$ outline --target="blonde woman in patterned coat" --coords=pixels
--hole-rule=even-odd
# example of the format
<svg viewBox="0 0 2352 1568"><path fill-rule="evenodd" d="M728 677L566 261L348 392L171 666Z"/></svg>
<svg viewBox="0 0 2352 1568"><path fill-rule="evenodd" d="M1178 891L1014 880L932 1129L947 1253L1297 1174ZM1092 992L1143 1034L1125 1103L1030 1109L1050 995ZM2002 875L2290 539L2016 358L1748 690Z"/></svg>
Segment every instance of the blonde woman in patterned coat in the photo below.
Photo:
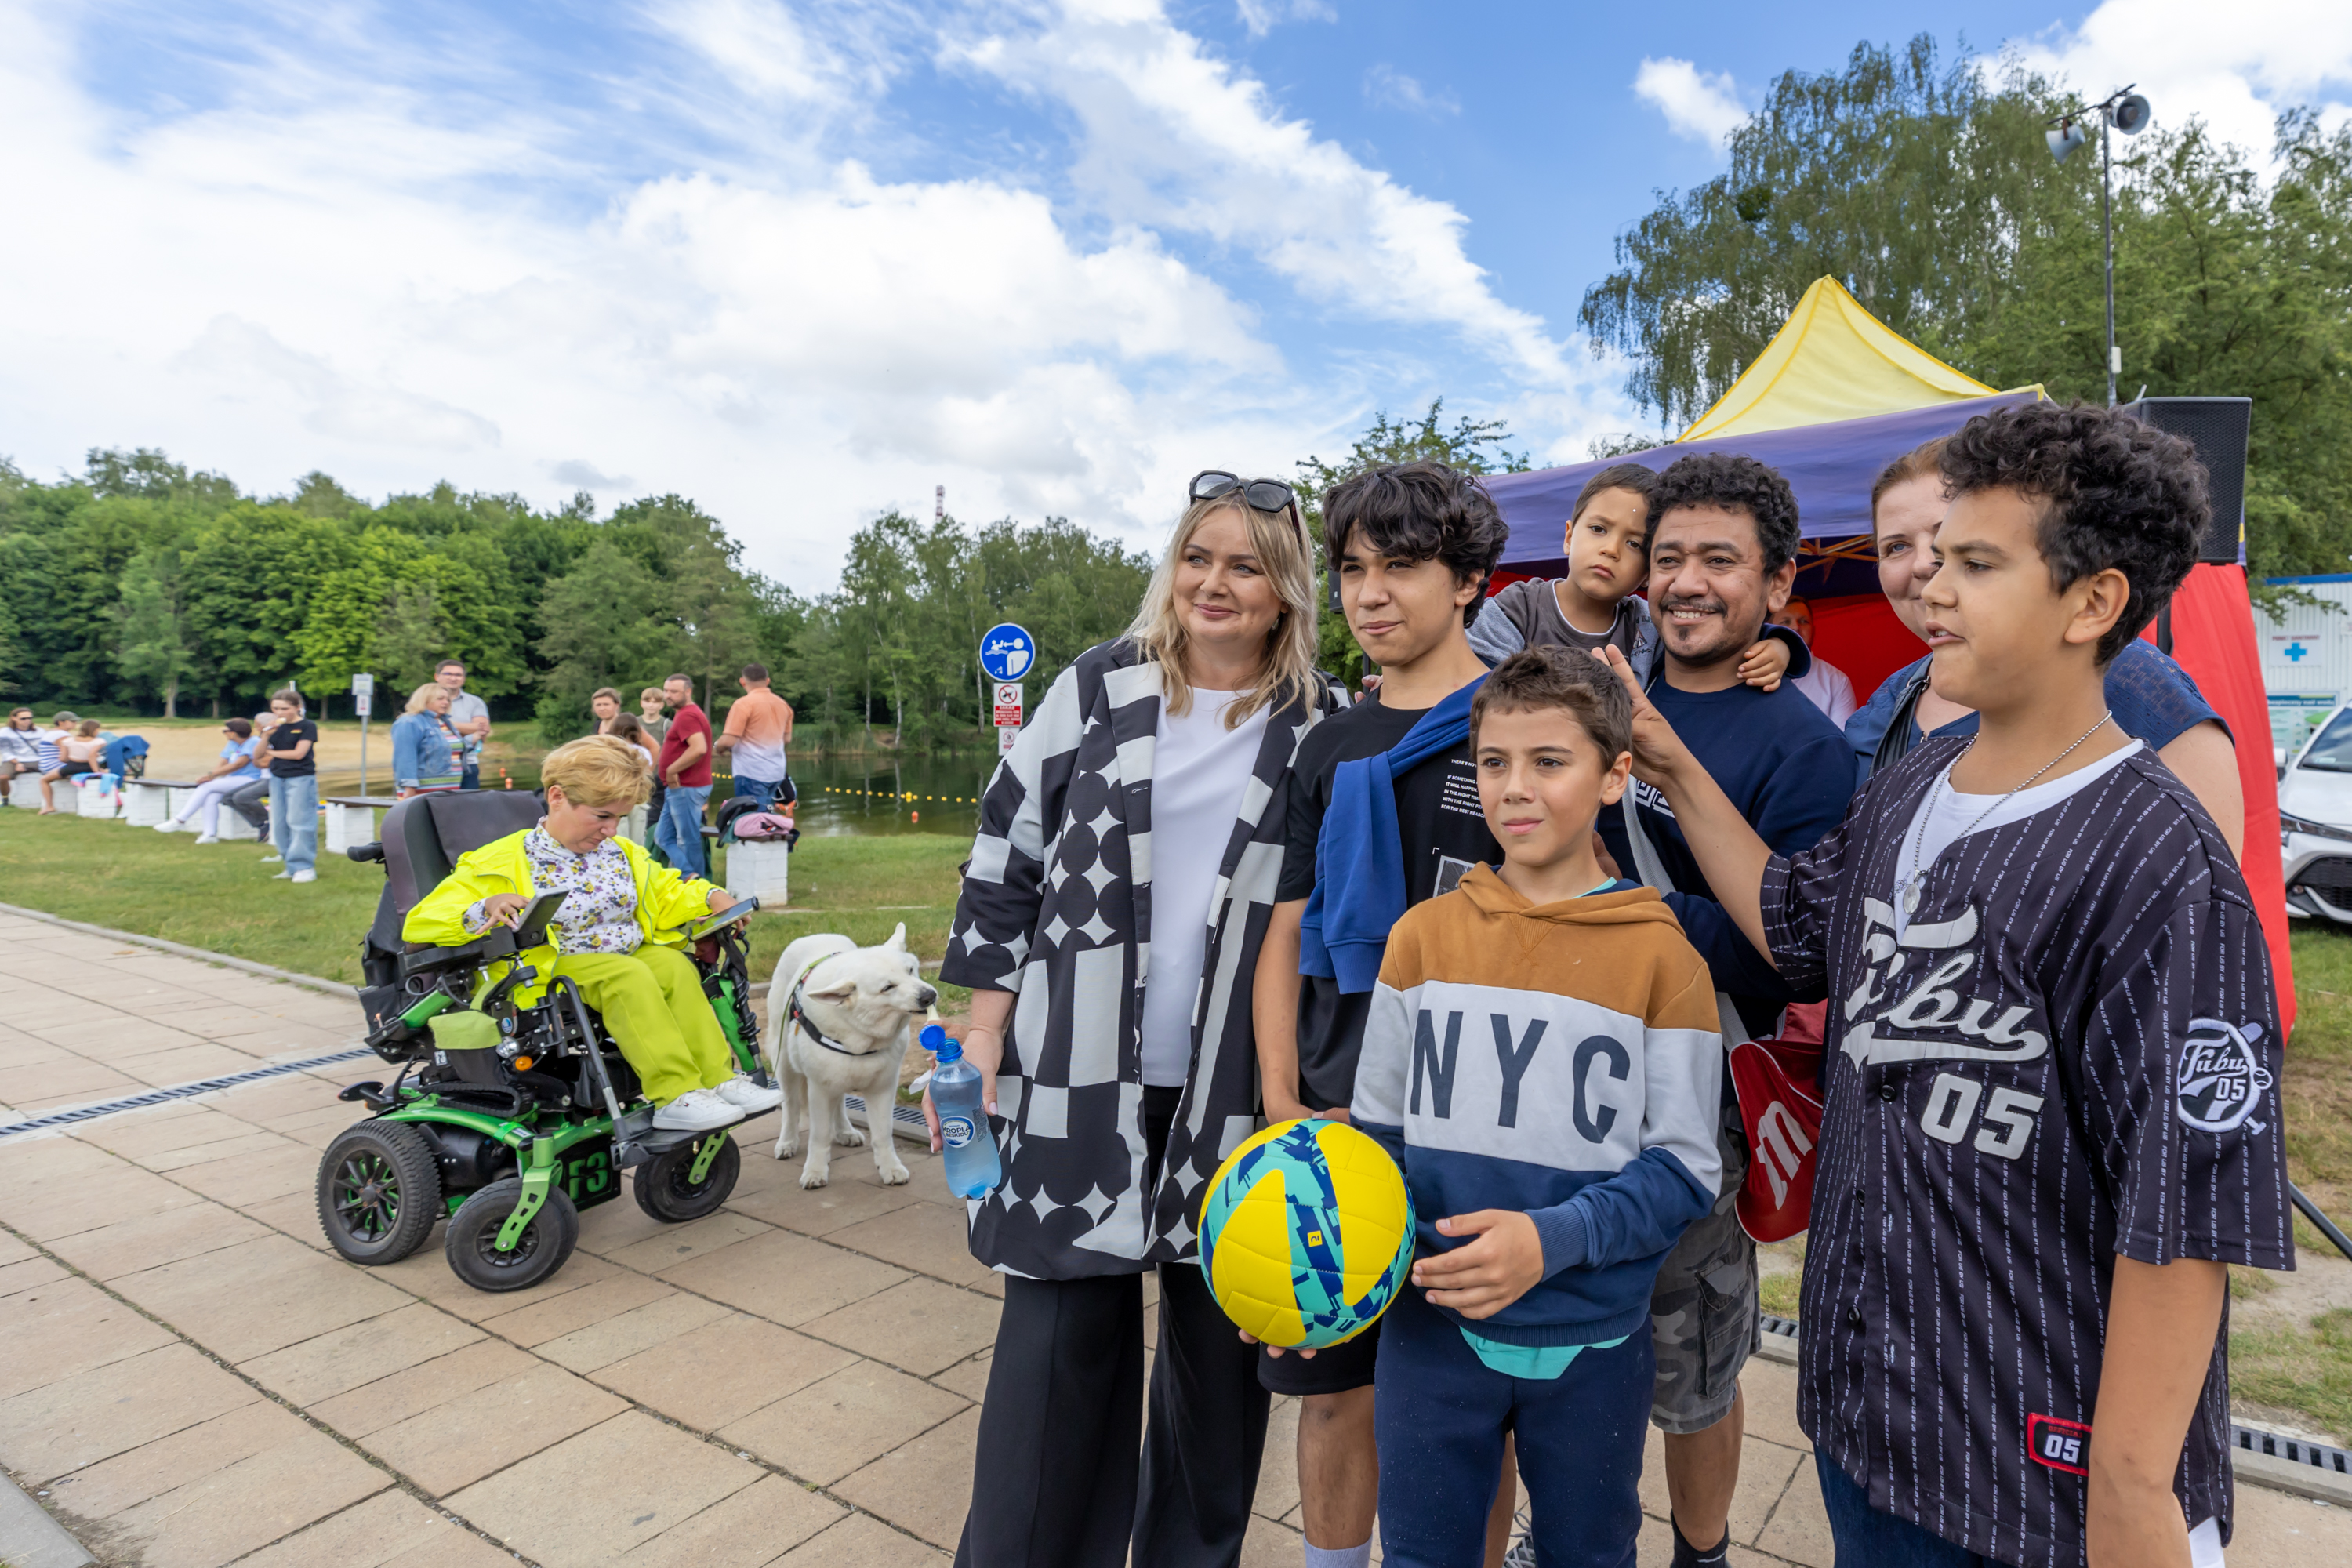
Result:
<svg viewBox="0 0 2352 1568"><path fill-rule="evenodd" d="M957 1559L966 1568L1187 1568L1236 1563L1253 1499L1269 1405L1253 1358L1206 1291L1191 1223L1208 1176L1257 1122L1250 985L1281 862L1289 761L1299 737L1342 700L1317 670L1313 563L1296 500L1286 485L1211 471L1193 479L1187 506L1129 633L1085 652L1061 673L991 782L941 976L974 990L964 1054L981 1071L1005 1169L1002 1184L971 1209L973 1256L1005 1274L1005 1300L977 1444L972 1500ZM1158 1270L1159 1339L1142 1453L1134 1447L1143 1400L1143 1274Z"/></svg>

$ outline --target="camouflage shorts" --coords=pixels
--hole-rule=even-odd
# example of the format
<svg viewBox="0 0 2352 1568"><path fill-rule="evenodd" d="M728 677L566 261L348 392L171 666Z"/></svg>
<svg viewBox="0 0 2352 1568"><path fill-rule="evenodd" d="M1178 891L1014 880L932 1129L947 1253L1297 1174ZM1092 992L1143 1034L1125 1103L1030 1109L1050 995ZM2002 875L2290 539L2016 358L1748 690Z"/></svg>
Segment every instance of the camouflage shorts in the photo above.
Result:
<svg viewBox="0 0 2352 1568"><path fill-rule="evenodd" d="M1661 1268L1650 1305L1657 1368L1652 1415L1653 1424L1668 1434L1689 1434L1712 1426L1730 1412L1741 1370L1760 1342L1756 1247L1738 1224L1735 1202L1748 1163L1737 1107L1727 1108L1717 1142L1725 1168L1717 1207L1687 1229Z"/></svg>

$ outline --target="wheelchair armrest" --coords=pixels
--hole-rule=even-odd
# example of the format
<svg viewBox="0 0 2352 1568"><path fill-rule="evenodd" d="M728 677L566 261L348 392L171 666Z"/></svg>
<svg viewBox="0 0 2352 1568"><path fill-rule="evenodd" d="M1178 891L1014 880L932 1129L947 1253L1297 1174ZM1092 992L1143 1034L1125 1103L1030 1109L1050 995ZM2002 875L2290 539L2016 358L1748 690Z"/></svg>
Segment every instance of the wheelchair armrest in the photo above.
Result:
<svg viewBox="0 0 2352 1568"><path fill-rule="evenodd" d="M358 863L383 863L385 858L384 848L381 842L373 842L348 847L345 852L348 858Z"/></svg>
<svg viewBox="0 0 2352 1568"><path fill-rule="evenodd" d="M400 961L403 978L422 974L441 973L454 968L476 965L513 956L516 951L512 932L503 927L493 930L473 942L457 947L437 947L403 954Z"/></svg>

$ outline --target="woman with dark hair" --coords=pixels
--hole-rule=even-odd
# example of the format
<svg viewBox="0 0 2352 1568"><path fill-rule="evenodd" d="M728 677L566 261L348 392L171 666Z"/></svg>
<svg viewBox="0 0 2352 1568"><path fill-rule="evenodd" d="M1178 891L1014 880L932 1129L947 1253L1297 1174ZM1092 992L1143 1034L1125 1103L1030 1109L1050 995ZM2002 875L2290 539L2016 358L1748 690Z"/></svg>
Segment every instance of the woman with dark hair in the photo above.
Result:
<svg viewBox="0 0 2352 1568"><path fill-rule="evenodd" d="M976 1444L974 1484L957 1560L965 1568L1232 1568L1250 1518L1269 1406L1254 1347L1242 1343L1202 1280L1193 1225L1205 1182L1257 1124L1258 1094L1249 985L1281 868L1290 761L1298 738L1342 700L1315 668L1317 602L1311 550L1289 486L1212 471L1196 477L1169 547L1128 633L1080 654L1055 679L991 781L940 978L973 989L965 1044L1003 1149L1003 1180L972 1208L971 1252L1004 1275L1004 1301ZM1159 1344L1140 1462L1134 1442L1144 1414L1143 1274L1159 1276Z"/></svg>
<svg viewBox="0 0 2352 1568"><path fill-rule="evenodd" d="M2146 742L2203 805L2234 853L2243 848L2244 805L2232 737L2185 670L2152 643L2135 637L2109 663L2105 676L2107 702L2122 732ZM1880 584L1894 612L1912 634L1926 640L1928 612L1923 595L1938 569L1933 544L1947 505L1939 462L1947 438L1937 438L1903 455L1883 469L1873 489L1872 507ZM1930 737L1973 735L1979 727L1977 712L1937 695L1930 682L1931 656L1925 656L1886 678L1843 726L1864 778Z"/></svg>

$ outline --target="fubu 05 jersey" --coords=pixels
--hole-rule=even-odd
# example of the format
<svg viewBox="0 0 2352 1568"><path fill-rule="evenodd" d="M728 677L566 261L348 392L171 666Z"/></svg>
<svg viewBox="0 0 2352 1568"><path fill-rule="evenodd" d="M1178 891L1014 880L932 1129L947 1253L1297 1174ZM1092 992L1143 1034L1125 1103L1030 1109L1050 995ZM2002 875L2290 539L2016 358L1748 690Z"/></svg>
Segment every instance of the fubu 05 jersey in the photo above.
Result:
<svg viewBox="0 0 2352 1568"><path fill-rule="evenodd" d="M1904 828L1964 742L1932 739L1871 782L1840 826L1811 851L1769 863L1762 910L1775 960L1792 986L1827 984L1826 1100L1802 1291L1800 1424L1880 1508L1981 1555L2032 1566L2084 1563L2084 1432L2094 1426L2115 1254L2152 1264L2198 1258L2272 1268L2293 1267L2277 1090L2281 1055L2268 948L2232 856L2194 798L2152 754L2137 753L2036 816L1958 839L1930 868L1916 909L1898 938L1892 902L1909 865ZM2187 1518L2231 1523L2226 1358L2217 1342L2175 1481Z"/></svg>

